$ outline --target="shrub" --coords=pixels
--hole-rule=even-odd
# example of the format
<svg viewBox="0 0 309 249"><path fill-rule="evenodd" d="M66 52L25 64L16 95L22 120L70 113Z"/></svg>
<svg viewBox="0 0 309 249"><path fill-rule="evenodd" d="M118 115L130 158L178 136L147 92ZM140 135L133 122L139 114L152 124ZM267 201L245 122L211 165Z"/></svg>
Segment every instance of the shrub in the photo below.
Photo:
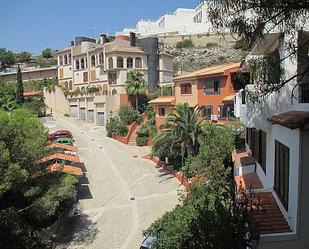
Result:
<svg viewBox="0 0 309 249"><path fill-rule="evenodd" d="M138 111L131 108L127 106L121 106L119 111L118 114L119 117L122 122L127 125L131 125L133 122L138 121L136 122L141 122L142 118L139 112Z"/></svg>
<svg viewBox="0 0 309 249"><path fill-rule="evenodd" d="M144 124L140 126L137 132L137 136L140 137L149 137L149 127L145 124Z"/></svg>
<svg viewBox="0 0 309 249"><path fill-rule="evenodd" d="M233 47L235 49L240 49L245 51L249 49L249 47L248 42L244 39L239 39L241 40L237 40Z"/></svg>
<svg viewBox="0 0 309 249"><path fill-rule="evenodd" d="M116 117L114 118L112 118L107 122L106 127L107 135L108 137L112 137L112 136L117 134L118 132L118 127L120 123L119 119Z"/></svg>
<svg viewBox="0 0 309 249"><path fill-rule="evenodd" d="M149 138L147 137L137 137L136 140L137 146L146 146Z"/></svg>
<svg viewBox="0 0 309 249"><path fill-rule="evenodd" d="M212 48L220 46L216 43L214 42L209 42L206 44L206 48Z"/></svg>
<svg viewBox="0 0 309 249"><path fill-rule="evenodd" d="M123 124L121 121L118 126L118 130L116 135L125 136L127 136L128 132L128 128L126 124Z"/></svg>
<svg viewBox="0 0 309 249"><path fill-rule="evenodd" d="M190 39L185 39L176 43L176 48L180 49L183 48L190 48L194 47L193 41Z"/></svg>

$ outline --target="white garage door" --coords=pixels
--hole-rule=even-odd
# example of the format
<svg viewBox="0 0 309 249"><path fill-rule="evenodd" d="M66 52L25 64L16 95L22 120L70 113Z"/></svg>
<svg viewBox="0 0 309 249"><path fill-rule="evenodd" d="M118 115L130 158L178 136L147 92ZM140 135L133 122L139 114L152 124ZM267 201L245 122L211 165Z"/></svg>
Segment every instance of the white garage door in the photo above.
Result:
<svg viewBox="0 0 309 249"><path fill-rule="evenodd" d="M85 108L80 108L80 120L86 120L86 112Z"/></svg>
<svg viewBox="0 0 309 249"><path fill-rule="evenodd" d="M88 122L93 123L94 123L94 110L88 110Z"/></svg>
<svg viewBox="0 0 309 249"><path fill-rule="evenodd" d="M69 112L70 112L70 116L73 117L77 117L78 115L78 106L76 105L70 105Z"/></svg>
<svg viewBox="0 0 309 249"><path fill-rule="evenodd" d="M98 125L100 126L104 126L104 112L98 112Z"/></svg>

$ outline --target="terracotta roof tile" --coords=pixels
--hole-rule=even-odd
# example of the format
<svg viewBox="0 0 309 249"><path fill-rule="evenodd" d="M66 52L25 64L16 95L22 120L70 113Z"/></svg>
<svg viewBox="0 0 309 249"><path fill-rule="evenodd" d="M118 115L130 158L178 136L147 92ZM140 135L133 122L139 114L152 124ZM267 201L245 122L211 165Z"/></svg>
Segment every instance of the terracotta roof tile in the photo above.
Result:
<svg viewBox="0 0 309 249"><path fill-rule="evenodd" d="M57 148L73 152L77 152L78 151L77 147L64 144L58 143L53 143L51 144L44 148L48 150L49 150Z"/></svg>
<svg viewBox="0 0 309 249"><path fill-rule="evenodd" d="M149 104L166 104L175 105L176 101L176 100L175 96L169 96L165 97L159 97L150 101L149 100Z"/></svg>
<svg viewBox="0 0 309 249"><path fill-rule="evenodd" d="M37 161L37 163L42 163L53 160L58 160L56 159L62 160L74 162L80 162L80 160L78 156L74 156L60 153L55 153L55 154L45 157Z"/></svg>
<svg viewBox="0 0 309 249"><path fill-rule="evenodd" d="M263 189L263 186L257 174L255 173L251 173L241 176L237 176L235 177L236 185L238 190L242 189L246 190L250 190Z"/></svg>
<svg viewBox="0 0 309 249"><path fill-rule="evenodd" d="M29 97L40 96L44 93L41 91L33 91L29 92L24 92L23 95L25 97Z"/></svg>
<svg viewBox="0 0 309 249"><path fill-rule="evenodd" d="M63 172L72 173L78 176L83 176L83 173L81 169L80 168L68 165L62 165L58 163L57 163L50 165L47 169L48 172L59 170L62 170Z"/></svg>
<svg viewBox="0 0 309 249"><path fill-rule="evenodd" d="M235 150L237 151L233 151L232 155L232 159L234 162L236 167L244 167L254 165L256 165L255 159L248 153L244 150Z"/></svg>
<svg viewBox="0 0 309 249"><path fill-rule="evenodd" d="M274 124L278 124L285 127L292 129L298 129L308 130L309 128L309 112L301 111L291 111L277 115L275 115L273 116L268 118L268 121L272 122Z"/></svg>

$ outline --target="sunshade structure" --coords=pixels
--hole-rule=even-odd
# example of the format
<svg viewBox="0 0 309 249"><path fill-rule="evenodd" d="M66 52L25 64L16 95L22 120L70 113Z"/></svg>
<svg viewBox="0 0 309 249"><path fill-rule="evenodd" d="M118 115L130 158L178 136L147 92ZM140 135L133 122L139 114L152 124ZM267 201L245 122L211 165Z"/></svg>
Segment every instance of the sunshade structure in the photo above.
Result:
<svg viewBox="0 0 309 249"><path fill-rule="evenodd" d="M36 162L39 163L39 164L51 161L54 163L62 163L63 161L68 162L79 163L81 162L79 157L77 156L69 155L60 153L56 153L49 156L42 158Z"/></svg>
<svg viewBox="0 0 309 249"><path fill-rule="evenodd" d="M45 147L46 150L58 149L67 151L76 152L78 151L77 147L69 145L58 143L53 143Z"/></svg>
<svg viewBox="0 0 309 249"><path fill-rule="evenodd" d="M80 168L69 165L64 165L57 163L56 163L47 167L47 171L49 172L56 171L62 171L68 173L72 173L77 176L79 177L83 176L83 173L81 169Z"/></svg>

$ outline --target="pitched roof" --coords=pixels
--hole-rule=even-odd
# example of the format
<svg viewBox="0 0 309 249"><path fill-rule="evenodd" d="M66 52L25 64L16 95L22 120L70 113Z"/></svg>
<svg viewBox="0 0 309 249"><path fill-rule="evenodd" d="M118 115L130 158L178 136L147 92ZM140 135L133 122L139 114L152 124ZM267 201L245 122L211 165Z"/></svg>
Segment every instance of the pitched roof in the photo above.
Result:
<svg viewBox="0 0 309 249"><path fill-rule="evenodd" d="M309 130L309 112L301 111L291 111L277 115L275 115L273 116L268 118L268 121L272 122L274 124L278 124L285 127L292 129L298 129Z"/></svg>
<svg viewBox="0 0 309 249"><path fill-rule="evenodd" d="M58 143L53 143L45 147L45 149L49 150L57 148L73 152L77 152L78 151L77 147L64 144Z"/></svg>
<svg viewBox="0 0 309 249"><path fill-rule="evenodd" d="M193 78L203 76L209 76L213 75L222 74L227 70L235 68L240 67L240 62L236 62L238 63L227 64L219 65L205 68L192 72L183 74L174 78L174 80L180 80L189 78Z"/></svg>
<svg viewBox="0 0 309 249"><path fill-rule="evenodd" d="M166 104L175 105L176 101L176 100L175 96L168 96L164 97L159 97L150 101L149 100L149 104L157 105L160 104Z"/></svg>
<svg viewBox="0 0 309 249"><path fill-rule="evenodd" d="M42 158L36 162L38 163L42 163L53 160L57 160L58 159L67 161L76 162L80 162L80 160L78 156L69 155L60 153L57 153L53 154L49 156Z"/></svg>
<svg viewBox="0 0 309 249"><path fill-rule="evenodd" d="M58 163L54 163L56 164L53 164L47 167L47 171L50 172L58 170L64 171L62 172L72 173L78 176L83 176L83 173L81 169L80 168L69 165L62 165Z"/></svg>

